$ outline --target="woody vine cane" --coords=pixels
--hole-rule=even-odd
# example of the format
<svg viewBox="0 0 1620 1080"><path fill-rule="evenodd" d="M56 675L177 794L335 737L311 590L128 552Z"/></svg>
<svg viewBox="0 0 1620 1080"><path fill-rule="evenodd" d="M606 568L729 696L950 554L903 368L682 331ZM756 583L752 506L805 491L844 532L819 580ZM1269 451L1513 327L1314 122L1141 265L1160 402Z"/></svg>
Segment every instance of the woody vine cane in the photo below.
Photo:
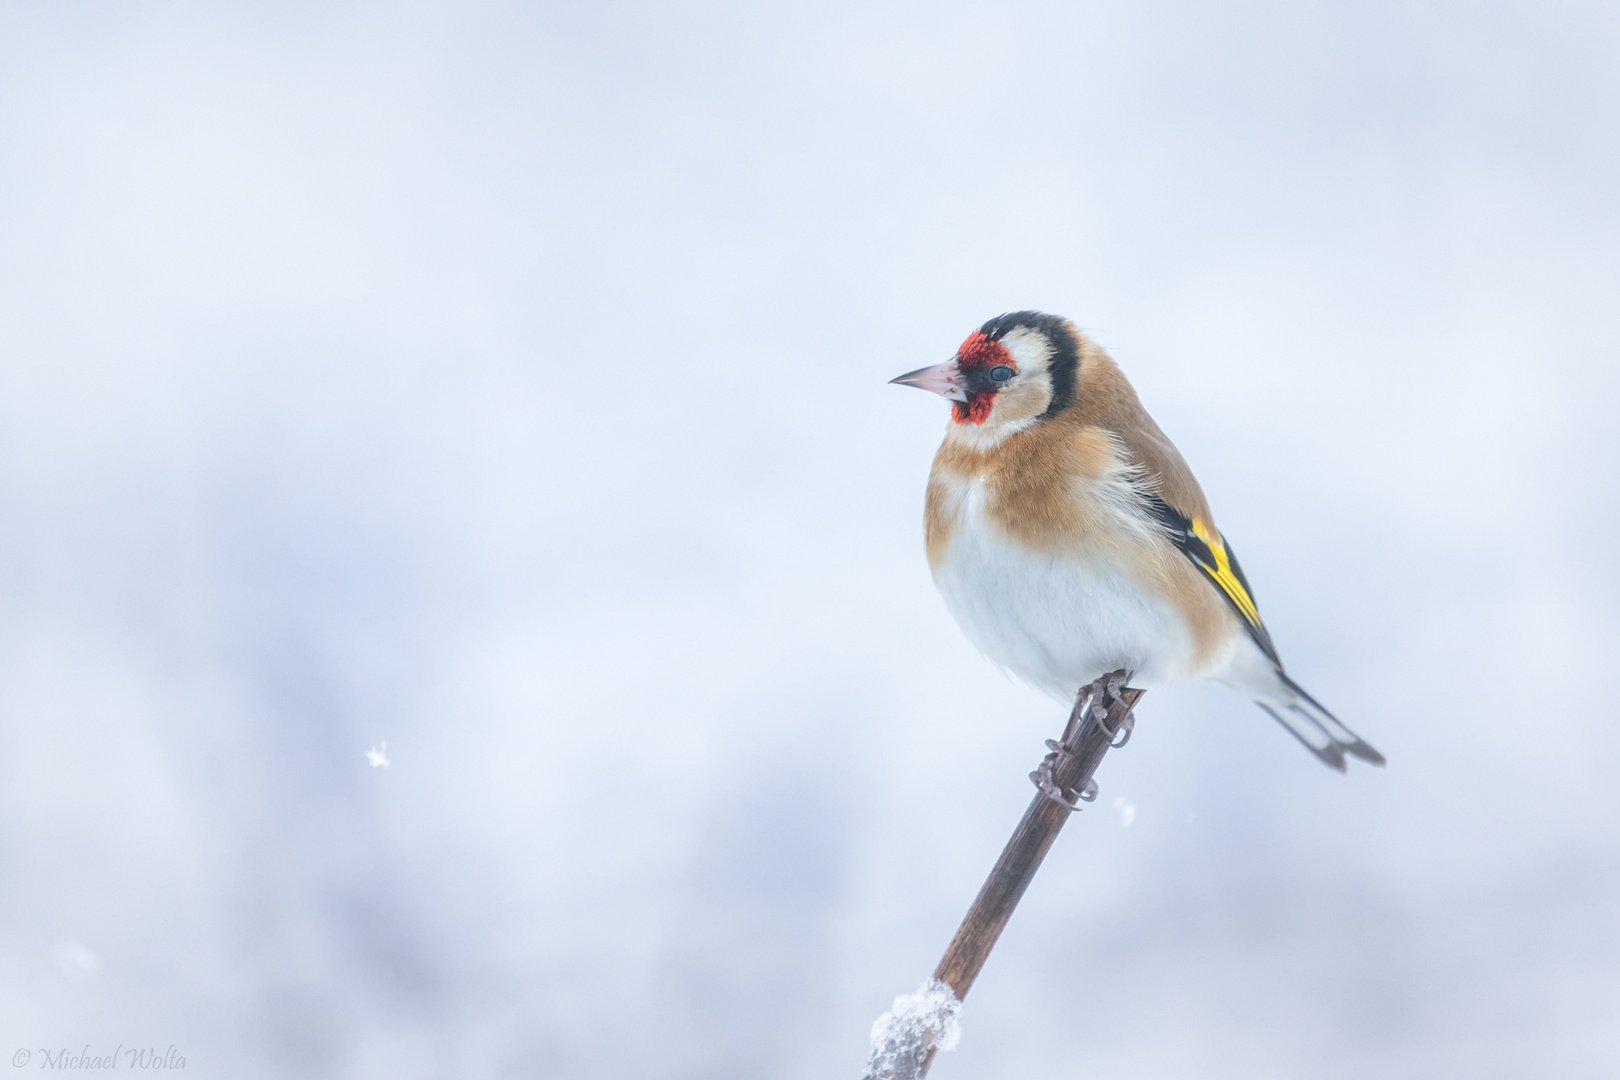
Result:
<svg viewBox="0 0 1620 1080"><path fill-rule="evenodd" d="M951 1012L969 991L1037 870L1070 815L1097 796L1093 774L1109 749L1124 746L1134 727L1133 709L1145 691L1125 686L1130 674L1122 669L1082 688L1060 739L1046 741L1050 751L1030 777L1038 790L951 941L932 977L950 991L939 995ZM865 1080L910 1080L926 1075L937 1052L941 1023L925 1021L919 1024L897 1024L874 1046Z"/></svg>

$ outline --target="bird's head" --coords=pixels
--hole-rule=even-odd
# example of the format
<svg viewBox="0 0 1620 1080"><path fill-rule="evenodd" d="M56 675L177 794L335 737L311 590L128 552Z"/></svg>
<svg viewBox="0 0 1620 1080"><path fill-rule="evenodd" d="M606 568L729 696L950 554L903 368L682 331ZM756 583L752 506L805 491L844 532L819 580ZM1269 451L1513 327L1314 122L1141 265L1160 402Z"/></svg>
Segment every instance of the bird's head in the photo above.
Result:
<svg viewBox="0 0 1620 1080"><path fill-rule="evenodd" d="M1078 368L1079 334L1067 320L1031 310L994 317L968 337L949 361L902 375L890 381L932 391L952 401L952 429L974 443L995 443L1063 410L1072 398Z"/></svg>

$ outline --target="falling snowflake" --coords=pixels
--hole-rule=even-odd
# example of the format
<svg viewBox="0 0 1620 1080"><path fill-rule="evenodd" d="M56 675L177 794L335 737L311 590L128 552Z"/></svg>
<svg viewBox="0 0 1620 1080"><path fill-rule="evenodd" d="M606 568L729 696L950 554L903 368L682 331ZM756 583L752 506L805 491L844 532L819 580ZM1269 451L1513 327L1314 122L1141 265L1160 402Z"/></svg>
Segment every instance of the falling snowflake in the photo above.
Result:
<svg viewBox="0 0 1620 1080"><path fill-rule="evenodd" d="M1113 801L1113 807L1120 813L1120 828L1128 828L1133 824L1137 813L1137 808L1135 804L1121 795Z"/></svg>
<svg viewBox="0 0 1620 1080"><path fill-rule="evenodd" d="M369 749L366 753L367 761L372 768L389 768L390 762L386 753L387 744L384 740L380 745Z"/></svg>
<svg viewBox="0 0 1620 1080"><path fill-rule="evenodd" d="M99 979L102 967L99 957L82 943L72 940L58 941L53 948L53 958L59 971L68 979L79 982L93 982Z"/></svg>

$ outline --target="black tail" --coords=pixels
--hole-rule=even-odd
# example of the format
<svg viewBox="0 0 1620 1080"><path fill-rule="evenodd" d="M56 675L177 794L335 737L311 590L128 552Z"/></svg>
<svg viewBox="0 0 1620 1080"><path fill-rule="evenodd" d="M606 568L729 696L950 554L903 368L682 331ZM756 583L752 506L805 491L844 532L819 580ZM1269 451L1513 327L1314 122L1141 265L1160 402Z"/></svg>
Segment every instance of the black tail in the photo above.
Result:
<svg viewBox="0 0 1620 1080"><path fill-rule="evenodd" d="M1347 753L1375 765L1385 765L1384 756L1346 727L1329 711L1279 669L1277 673L1281 682L1295 697L1294 701L1284 703L1256 702L1326 765L1342 772L1346 769L1345 757Z"/></svg>

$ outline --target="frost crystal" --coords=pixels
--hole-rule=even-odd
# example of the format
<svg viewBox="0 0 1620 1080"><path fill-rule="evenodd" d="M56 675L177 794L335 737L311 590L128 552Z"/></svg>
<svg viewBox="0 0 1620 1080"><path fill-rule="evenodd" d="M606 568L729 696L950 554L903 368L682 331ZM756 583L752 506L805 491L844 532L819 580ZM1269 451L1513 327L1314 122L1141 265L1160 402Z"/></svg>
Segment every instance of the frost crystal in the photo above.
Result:
<svg viewBox="0 0 1620 1080"><path fill-rule="evenodd" d="M889 1011L880 1016L871 1029L872 1050L864 1080L917 1080L930 1048L954 1050L960 1036L958 1018L962 1005L949 985L931 978L914 994L898 996Z"/></svg>
<svg viewBox="0 0 1620 1080"><path fill-rule="evenodd" d="M387 742L383 741L379 747L374 746L365 753L370 766L374 768L387 768L391 764L386 753Z"/></svg>

